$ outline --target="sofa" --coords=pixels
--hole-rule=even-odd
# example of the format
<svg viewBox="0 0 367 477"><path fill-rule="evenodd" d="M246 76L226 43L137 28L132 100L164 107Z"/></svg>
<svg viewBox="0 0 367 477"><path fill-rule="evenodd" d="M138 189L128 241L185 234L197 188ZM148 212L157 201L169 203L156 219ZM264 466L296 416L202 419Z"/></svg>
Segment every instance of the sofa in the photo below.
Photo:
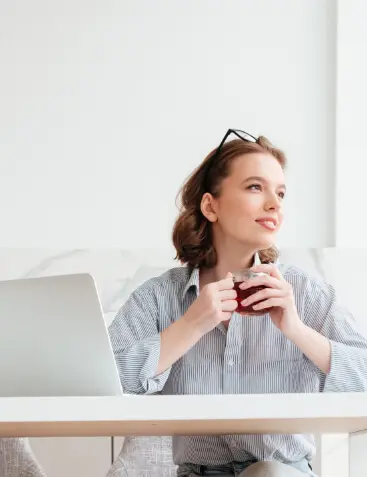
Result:
<svg viewBox="0 0 367 477"><path fill-rule="evenodd" d="M30 446L28 439L20 438L2 438L0 441L0 477L47 477L37 460Z"/></svg>

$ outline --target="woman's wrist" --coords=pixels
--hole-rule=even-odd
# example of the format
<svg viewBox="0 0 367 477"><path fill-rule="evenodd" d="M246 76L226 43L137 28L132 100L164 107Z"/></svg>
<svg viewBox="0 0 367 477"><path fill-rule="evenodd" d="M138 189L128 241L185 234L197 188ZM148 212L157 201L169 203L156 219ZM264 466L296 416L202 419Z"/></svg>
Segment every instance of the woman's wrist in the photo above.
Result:
<svg viewBox="0 0 367 477"><path fill-rule="evenodd" d="M289 322L285 328L286 329L280 329L283 333L288 339L296 344L300 337L304 334L306 329L307 329L307 325L304 324L298 316L298 313L296 318L293 321L292 319L290 324Z"/></svg>
<svg viewBox="0 0 367 477"><path fill-rule="evenodd" d="M216 325L210 322L204 317L193 314L190 309L181 317L180 321L184 322L186 326L190 331L194 335L200 338L213 329Z"/></svg>
<svg viewBox="0 0 367 477"><path fill-rule="evenodd" d="M300 319L299 322L295 322L291 329L284 333L303 353L306 356L325 374L329 373L331 364L331 348L330 341L324 336L312 328L308 327Z"/></svg>

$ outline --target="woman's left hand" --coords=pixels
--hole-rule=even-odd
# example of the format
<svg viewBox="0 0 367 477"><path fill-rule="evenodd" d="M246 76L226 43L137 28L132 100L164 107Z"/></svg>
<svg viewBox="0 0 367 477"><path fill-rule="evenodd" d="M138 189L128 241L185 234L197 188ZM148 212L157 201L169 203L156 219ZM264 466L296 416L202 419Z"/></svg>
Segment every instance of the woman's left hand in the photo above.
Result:
<svg viewBox="0 0 367 477"><path fill-rule="evenodd" d="M272 308L269 312L271 318L276 327L280 329L286 335L291 334L294 330L301 322L295 304L292 286L283 278L277 267L273 264L259 264L250 269L255 272L262 272L266 274L243 282L240 286L241 290L256 286L264 286L267 287L255 293L242 302L245 307L257 302L261 302L253 306L254 311L260 311L266 308Z"/></svg>

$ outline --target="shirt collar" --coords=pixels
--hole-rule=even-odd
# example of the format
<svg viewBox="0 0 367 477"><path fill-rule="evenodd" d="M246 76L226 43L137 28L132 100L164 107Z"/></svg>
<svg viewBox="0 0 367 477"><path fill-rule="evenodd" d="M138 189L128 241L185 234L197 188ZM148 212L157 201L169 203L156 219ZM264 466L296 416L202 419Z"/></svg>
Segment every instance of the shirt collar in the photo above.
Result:
<svg viewBox="0 0 367 477"><path fill-rule="evenodd" d="M182 298L183 299L184 299L189 289L193 287L197 288L196 289L196 293L198 294L199 288L199 276L200 272L199 268L193 268L191 272L188 280L183 291ZM258 264L262 262L261 261L258 252L256 252L254 256L253 266Z"/></svg>
<svg viewBox="0 0 367 477"><path fill-rule="evenodd" d="M199 268L193 268L191 272L188 280L183 291L182 298L183 299L184 299L189 289L193 288L192 287L196 288L196 292L198 295L199 287Z"/></svg>

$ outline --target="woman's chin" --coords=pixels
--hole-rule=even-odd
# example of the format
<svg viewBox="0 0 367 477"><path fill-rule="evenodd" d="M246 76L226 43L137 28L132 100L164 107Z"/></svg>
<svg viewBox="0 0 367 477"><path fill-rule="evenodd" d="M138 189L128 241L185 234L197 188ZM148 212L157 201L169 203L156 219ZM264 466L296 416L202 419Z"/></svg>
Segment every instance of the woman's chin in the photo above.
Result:
<svg viewBox="0 0 367 477"><path fill-rule="evenodd" d="M247 234L241 237L237 235L237 236L233 234L232 237L237 242L241 243L246 248L250 247L256 250L265 250L271 247L275 244L276 234L277 233L264 231L264 232L253 234Z"/></svg>
<svg viewBox="0 0 367 477"><path fill-rule="evenodd" d="M275 235L273 234L269 236L264 236L263 233L261 237L257 237L257 240L254 240L254 247L258 250L265 250L273 246L275 242Z"/></svg>

